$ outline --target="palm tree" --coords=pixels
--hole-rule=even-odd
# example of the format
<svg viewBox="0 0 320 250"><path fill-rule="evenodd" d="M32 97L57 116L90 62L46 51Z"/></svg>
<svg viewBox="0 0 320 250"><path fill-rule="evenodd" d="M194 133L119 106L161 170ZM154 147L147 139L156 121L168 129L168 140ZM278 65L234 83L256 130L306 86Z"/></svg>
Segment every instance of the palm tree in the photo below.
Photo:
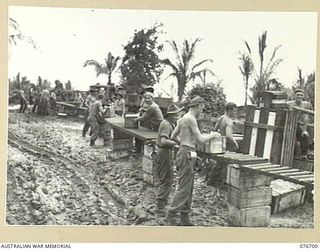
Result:
<svg viewBox="0 0 320 250"><path fill-rule="evenodd" d="M250 56L245 54L241 54L241 57L238 59L241 61L241 65L239 67L240 70L242 75L243 75L245 90L245 101L244 105L247 106L248 92L248 86L249 78L252 73L253 69L253 65Z"/></svg>
<svg viewBox="0 0 320 250"><path fill-rule="evenodd" d="M108 75L108 85L111 85L112 81L111 80L112 74L117 66L117 64L120 59L120 57L116 57L116 59L109 51L107 59L105 59L105 64L101 64L98 62L94 60L88 60L84 63L83 67L85 67L89 65L93 65L95 68L97 78L100 74L104 74Z"/></svg>
<svg viewBox="0 0 320 250"><path fill-rule="evenodd" d="M252 96L251 100L259 105L260 103L263 91L267 90L271 90L270 86L276 85L277 87L281 84L274 78L270 78L274 75L276 67L284 60L281 58L275 60L277 50L282 46L280 45L276 46L273 51L272 55L266 66L264 66L264 53L267 46L266 41L267 37L267 33L265 30L262 35L258 39L258 49L259 54L260 64L259 75L256 71L253 63L253 71L255 74L255 85L250 89L252 92ZM245 40L245 44L248 50L250 56L251 58L251 49L248 43ZM252 57L251 60L252 62Z"/></svg>
<svg viewBox="0 0 320 250"><path fill-rule="evenodd" d="M171 46L176 56L176 60L177 61L173 62L169 59L162 60L163 64L170 66L173 71L168 77L174 76L177 80L178 88L178 95L179 101L181 101L187 84L190 80L195 80L198 76L205 84L206 78L206 74L209 73L214 76L214 73L210 69L206 68L202 69L197 69L206 62L213 62L213 60L209 59L202 60L201 62L194 64L191 68L190 64L191 60L195 57L195 52L196 44L202 40L198 38L190 43L186 40L184 40L181 52L174 40L168 42Z"/></svg>

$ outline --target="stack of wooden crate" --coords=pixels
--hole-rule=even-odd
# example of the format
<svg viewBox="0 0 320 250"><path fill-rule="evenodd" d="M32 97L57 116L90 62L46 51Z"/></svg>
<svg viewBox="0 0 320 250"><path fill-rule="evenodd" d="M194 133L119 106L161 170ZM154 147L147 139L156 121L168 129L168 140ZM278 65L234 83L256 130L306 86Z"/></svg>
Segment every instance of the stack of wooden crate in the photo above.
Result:
<svg viewBox="0 0 320 250"><path fill-rule="evenodd" d="M111 137L110 148L113 150L121 150L132 149L133 147L133 137L117 129L113 128L112 130L111 128L110 139Z"/></svg>
<svg viewBox="0 0 320 250"><path fill-rule="evenodd" d="M153 186L157 186L160 184L159 183L155 167L154 162L154 158L156 153L155 148L155 144L145 144L144 147L144 154L142 159L143 181Z"/></svg>
<svg viewBox="0 0 320 250"><path fill-rule="evenodd" d="M103 140L103 145L106 146L110 146L111 140L111 128L108 124L108 123L104 122L106 123L101 123L99 124L100 128L100 131L99 138L100 136Z"/></svg>
<svg viewBox="0 0 320 250"><path fill-rule="evenodd" d="M228 222L230 226L247 227L264 227L268 226L270 222L272 194L272 189L269 187L271 178L267 176L257 174L253 172L243 170L236 164L231 164L228 166L227 175L228 193L227 197L228 205Z"/></svg>

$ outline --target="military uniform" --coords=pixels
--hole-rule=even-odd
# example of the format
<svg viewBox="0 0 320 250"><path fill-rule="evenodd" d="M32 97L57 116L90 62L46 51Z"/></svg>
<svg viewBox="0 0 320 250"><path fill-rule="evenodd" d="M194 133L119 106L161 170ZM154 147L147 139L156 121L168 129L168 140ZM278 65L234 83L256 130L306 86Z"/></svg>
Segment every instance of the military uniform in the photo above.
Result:
<svg viewBox="0 0 320 250"><path fill-rule="evenodd" d="M178 183L178 188L176 192L173 200L169 209L169 213L173 214L177 213L181 213L181 216L185 215L187 216L191 211L191 206L193 189L194 181L194 169L196 162L196 153L195 148L183 145L181 145L177 154L176 158L176 162L179 182Z"/></svg>
<svg viewBox="0 0 320 250"><path fill-rule="evenodd" d="M89 113L89 109L91 104L95 102L95 98L91 94L87 96L85 101L85 105L87 105L87 110L84 116L84 120L85 122L82 132L82 136L85 137L85 135L87 132L90 126L89 123L88 119Z"/></svg>
<svg viewBox="0 0 320 250"><path fill-rule="evenodd" d="M100 113L102 110L102 104L99 102L101 101L96 101L90 105L89 111L88 122L91 129L91 134L92 132L91 139L91 144L94 144L95 140L98 138L99 134L99 126L98 122L100 114Z"/></svg>
<svg viewBox="0 0 320 250"><path fill-rule="evenodd" d="M163 120L160 125L156 143L158 147L158 151L154 161L156 170L159 180L160 184L159 189L157 195L158 207L160 208L167 204L168 199L171 189L173 177L172 162L172 147L161 144L161 138L164 137L169 140L174 129L174 125L167 120Z"/></svg>

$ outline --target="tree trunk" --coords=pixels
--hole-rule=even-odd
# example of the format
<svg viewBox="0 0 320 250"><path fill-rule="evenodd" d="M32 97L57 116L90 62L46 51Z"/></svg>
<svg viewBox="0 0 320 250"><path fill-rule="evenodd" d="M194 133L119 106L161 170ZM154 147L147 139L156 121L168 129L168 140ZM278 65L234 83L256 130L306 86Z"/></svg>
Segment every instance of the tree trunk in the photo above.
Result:
<svg viewBox="0 0 320 250"><path fill-rule="evenodd" d="M245 106L244 104L245 108L247 106L247 102L248 90L248 78L246 78L245 89Z"/></svg>
<svg viewBox="0 0 320 250"><path fill-rule="evenodd" d="M111 74L109 72L108 77L108 83L106 84L111 85Z"/></svg>

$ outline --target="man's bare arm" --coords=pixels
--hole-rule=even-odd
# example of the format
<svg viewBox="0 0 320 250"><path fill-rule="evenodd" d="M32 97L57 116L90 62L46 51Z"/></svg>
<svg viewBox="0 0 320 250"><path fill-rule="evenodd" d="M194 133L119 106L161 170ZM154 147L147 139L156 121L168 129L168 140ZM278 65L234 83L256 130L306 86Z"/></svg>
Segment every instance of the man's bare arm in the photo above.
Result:
<svg viewBox="0 0 320 250"><path fill-rule="evenodd" d="M199 129L195 118L192 118L188 120L189 126L191 130L194 137L199 144L203 144L205 142L214 138L219 138L220 136L220 134L216 132L215 132L211 134L205 135L201 134Z"/></svg>

